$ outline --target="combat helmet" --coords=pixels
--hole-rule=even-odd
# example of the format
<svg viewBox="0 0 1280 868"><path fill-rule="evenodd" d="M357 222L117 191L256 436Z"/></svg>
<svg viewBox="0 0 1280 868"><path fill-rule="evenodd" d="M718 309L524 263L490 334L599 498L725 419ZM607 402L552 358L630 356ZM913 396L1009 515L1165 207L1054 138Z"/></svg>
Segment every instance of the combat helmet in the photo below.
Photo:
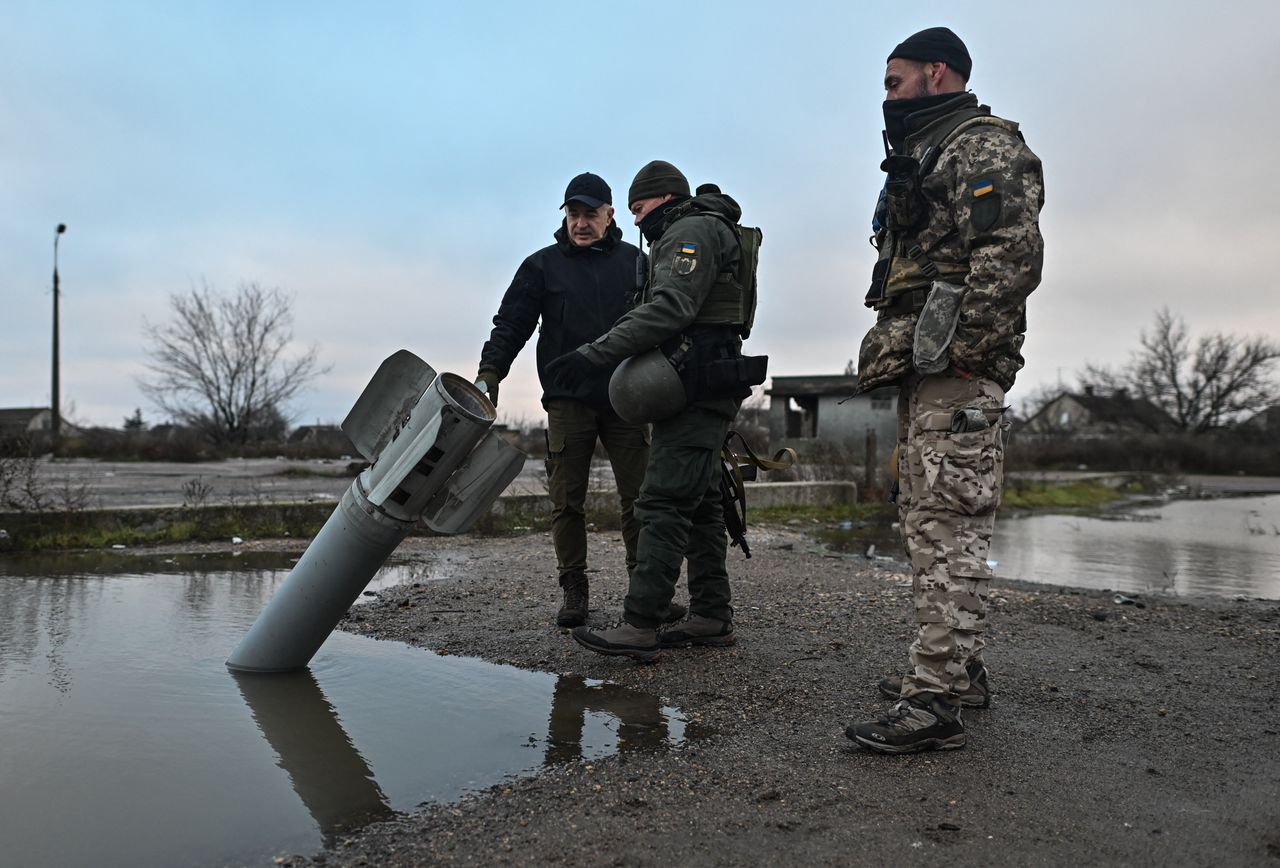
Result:
<svg viewBox="0 0 1280 868"><path fill-rule="evenodd" d="M685 408L688 399L679 374L661 349L657 348L624 360L611 375L608 392L610 401L615 411L624 421L634 424L644 424L663 420L675 415Z"/></svg>

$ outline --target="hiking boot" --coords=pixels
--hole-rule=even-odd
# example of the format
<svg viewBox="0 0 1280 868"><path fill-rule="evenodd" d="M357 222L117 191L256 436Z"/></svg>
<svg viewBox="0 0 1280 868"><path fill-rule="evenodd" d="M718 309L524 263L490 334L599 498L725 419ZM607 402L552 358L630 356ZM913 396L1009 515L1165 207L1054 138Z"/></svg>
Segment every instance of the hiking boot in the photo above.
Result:
<svg viewBox="0 0 1280 868"><path fill-rule="evenodd" d="M594 630L585 626L580 626L573 629L572 636L577 643L590 650L604 655L623 656L643 662L654 662L658 657L660 649L657 629L636 627L624 621L612 627Z"/></svg>
<svg viewBox="0 0 1280 868"><path fill-rule="evenodd" d="M576 627L586 623L589 605L589 582L584 572L571 572L560 576L560 582L563 592L563 603L557 614L556 623L558 627Z"/></svg>
<svg viewBox="0 0 1280 868"><path fill-rule="evenodd" d="M736 640L731 622L715 619L693 614L685 620L662 629L658 637L659 643L663 648L686 647L695 645L716 646L732 646Z"/></svg>
<svg viewBox="0 0 1280 868"><path fill-rule="evenodd" d="M969 688L955 698L962 707L974 709L984 709L990 707L990 692L988 678L988 671L982 661L971 661L966 668L969 678ZM878 689L886 697L895 700L901 699L903 676L888 676L879 680Z"/></svg>
<svg viewBox="0 0 1280 868"><path fill-rule="evenodd" d="M899 701L890 712L871 721L850 724L845 730L845 735L863 748L875 752L894 754L911 753L928 750L962 749L967 742L959 706L948 703L942 695L934 693L921 693Z"/></svg>
<svg viewBox="0 0 1280 868"><path fill-rule="evenodd" d="M669 605L669 611L664 623L667 624L674 624L684 619L688 614L687 608L683 605L673 601Z"/></svg>

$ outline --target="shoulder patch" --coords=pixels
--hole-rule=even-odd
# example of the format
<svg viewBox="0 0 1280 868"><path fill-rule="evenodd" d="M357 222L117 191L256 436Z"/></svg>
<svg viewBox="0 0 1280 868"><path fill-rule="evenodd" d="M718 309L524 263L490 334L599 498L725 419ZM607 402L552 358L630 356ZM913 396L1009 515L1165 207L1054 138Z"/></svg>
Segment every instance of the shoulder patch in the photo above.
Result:
<svg viewBox="0 0 1280 868"><path fill-rule="evenodd" d="M682 242L677 245L672 264L672 271L679 276L687 276L693 273L698 263L698 244L690 242Z"/></svg>
<svg viewBox="0 0 1280 868"><path fill-rule="evenodd" d="M978 198L993 193L995 189L993 181L986 179L982 179L972 183L971 187L973 197Z"/></svg>

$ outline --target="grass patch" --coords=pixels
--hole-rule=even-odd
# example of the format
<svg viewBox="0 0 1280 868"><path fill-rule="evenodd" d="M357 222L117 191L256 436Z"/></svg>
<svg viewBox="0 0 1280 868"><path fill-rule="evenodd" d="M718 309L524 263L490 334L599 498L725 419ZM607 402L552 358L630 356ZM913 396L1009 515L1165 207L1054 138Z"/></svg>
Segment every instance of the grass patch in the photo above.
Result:
<svg viewBox="0 0 1280 868"><path fill-rule="evenodd" d="M1006 485L1002 496L1001 509L1083 512L1099 510L1123 500L1135 491L1126 486L1122 488L1111 487L1096 481L1087 480L1063 483L1019 480Z"/></svg>

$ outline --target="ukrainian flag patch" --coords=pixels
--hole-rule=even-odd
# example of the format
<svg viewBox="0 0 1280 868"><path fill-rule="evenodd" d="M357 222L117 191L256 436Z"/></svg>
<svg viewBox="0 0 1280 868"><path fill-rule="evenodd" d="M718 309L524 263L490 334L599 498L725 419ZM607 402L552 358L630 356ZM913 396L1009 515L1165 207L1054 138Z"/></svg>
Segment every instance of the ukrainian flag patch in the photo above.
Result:
<svg viewBox="0 0 1280 868"><path fill-rule="evenodd" d="M972 183L972 193L974 198L979 198L994 192L994 185L992 181L988 180L982 180Z"/></svg>
<svg viewBox="0 0 1280 868"><path fill-rule="evenodd" d="M697 245L692 243L685 242L681 244L679 253L687 255L697 255Z"/></svg>

